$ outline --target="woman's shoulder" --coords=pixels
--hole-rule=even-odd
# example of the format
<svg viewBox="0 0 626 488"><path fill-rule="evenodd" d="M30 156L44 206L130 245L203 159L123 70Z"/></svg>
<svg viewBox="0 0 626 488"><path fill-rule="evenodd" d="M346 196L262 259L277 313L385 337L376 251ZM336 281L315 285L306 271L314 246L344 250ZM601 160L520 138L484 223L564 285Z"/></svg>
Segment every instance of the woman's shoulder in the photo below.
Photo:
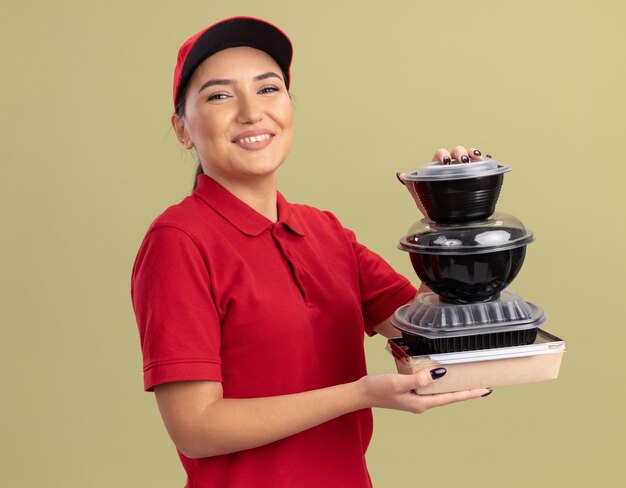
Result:
<svg viewBox="0 0 626 488"><path fill-rule="evenodd" d="M179 202L166 208L163 212L156 217L150 225L146 234L149 234L155 230L161 228L168 228L177 229L193 237L198 227L198 221L207 221L207 208L204 204L192 195L189 195Z"/></svg>
<svg viewBox="0 0 626 488"><path fill-rule="evenodd" d="M291 210L299 217L305 220L321 224L332 225L342 225L336 215L332 211L315 207L307 204L295 203L290 203Z"/></svg>
<svg viewBox="0 0 626 488"><path fill-rule="evenodd" d="M335 213L329 210L319 208L305 204L290 204L292 213L295 215L301 226L304 233L322 238L326 240L331 239L335 243L339 241L346 243L350 240L351 232L342 223Z"/></svg>

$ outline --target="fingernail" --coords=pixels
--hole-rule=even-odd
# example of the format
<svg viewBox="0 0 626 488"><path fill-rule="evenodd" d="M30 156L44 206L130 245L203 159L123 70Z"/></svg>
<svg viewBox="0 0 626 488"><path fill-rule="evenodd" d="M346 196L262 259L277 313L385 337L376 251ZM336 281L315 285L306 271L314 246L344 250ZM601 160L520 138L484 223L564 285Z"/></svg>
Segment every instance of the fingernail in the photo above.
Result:
<svg viewBox="0 0 626 488"><path fill-rule="evenodd" d="M481 156L481 152L480 151L476 149L476 150L473 151L473 154L476 156Z"/></svg>
<svg viewBox="0 0 626 488"><path fill-rule="evenodd" d="M431 376L433 380L439 379L440 378L446 374L447 370L444 368L438 368L430 371Z"/></svg>
<svg viewBox="0 0 626 488"><path fill-rule="evenodd" d="M461 155L461 162L464 163L469 163L469 157L467 155L463 155L462 157Z"/></svg>
<svg viewBox="0 0 626 488"><path fill-rule="evenodd" d="M489 389L489 391L483 395L480 396L482 397L486 397L490 395L492 393L493 393L494 390L493 389Z"/></svg>
<svg viewBox="0 0 626 488"><path fill-rule="evenodd" d="M491 160L492 156L493 155L488 154L486 154L486 158L490 158Z"/></svg>
<svg viewBox="0 0 626 488"><path fill-rule="evenodd" d="M446 155L443 159L443 163L444 165L448 165L451 164L451 158L447 156Z"/></svg>
<svg viewBox="0 0 626 488"><path fill-rule="evenodd" d="M401 177L401 173L397 171L396 176L400 183L402 183L404 186L404 182Z"/></svg>

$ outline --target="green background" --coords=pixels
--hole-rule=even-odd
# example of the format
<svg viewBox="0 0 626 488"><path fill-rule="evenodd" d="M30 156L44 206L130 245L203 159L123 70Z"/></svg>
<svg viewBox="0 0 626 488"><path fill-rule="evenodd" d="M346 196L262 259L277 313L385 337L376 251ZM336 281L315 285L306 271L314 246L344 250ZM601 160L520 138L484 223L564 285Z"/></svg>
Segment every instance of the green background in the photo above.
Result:
<svg viewBox="0 0 626 488"><path fill-rule="evenodd" d="M511 166L497 208L517 215L537 235L512 289L545 309L551 318L544 328L569 342L558 381L498 389L491 397L427 412L422 417L394 411L375 411L376 428L367 461L376 487L425 486L622 486L624 479L624 290L624 168L626 7L619 1L277 1L0 1L1 102L0 191L2 223L0 289L1 342L0 484L13 487L183 487L184 474L157 412L153 396L142 391L140 347L129 296L130 268L146 228L156 215L189 192L195 165L193 157L180 148L169 126L172 74L178 46L190 35L220 18L237 14L259 15L280 25L295 44L292 91L295 102L295 142L289 159L281 171L280 188L288 199L331 210L366 243L417 284L407 256L395 248L398 238L420 216L408 194L396 181L395 172L416 169L440 147L475 146ZM366 341L370 372L395 371L381 337Z"/></svg>

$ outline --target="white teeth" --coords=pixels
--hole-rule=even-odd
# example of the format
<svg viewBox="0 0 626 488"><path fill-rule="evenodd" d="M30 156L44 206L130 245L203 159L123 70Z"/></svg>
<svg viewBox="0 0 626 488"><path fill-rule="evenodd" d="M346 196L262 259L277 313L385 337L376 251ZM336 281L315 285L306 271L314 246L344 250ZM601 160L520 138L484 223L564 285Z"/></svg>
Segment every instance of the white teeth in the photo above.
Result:
<svg viewBox="0 0 626 488"><path fill-rule="evenodd" d="M244 138L237 140L237 143L251 143L263 141L268 139L271 137L270 134L261 134L261 135L249 137Z"/></svg>

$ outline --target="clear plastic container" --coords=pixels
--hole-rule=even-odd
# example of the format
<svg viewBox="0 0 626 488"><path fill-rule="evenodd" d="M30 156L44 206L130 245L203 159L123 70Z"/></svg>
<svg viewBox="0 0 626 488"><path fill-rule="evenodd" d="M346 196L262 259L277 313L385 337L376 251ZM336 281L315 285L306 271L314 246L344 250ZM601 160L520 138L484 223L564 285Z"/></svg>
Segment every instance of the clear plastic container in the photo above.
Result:
<svg viewBox="0 0 626 488"><path fill-rule="evenodd" d="M533 343L536 337L537 328L547 322L547 317L541 308L524 300L513 292L506 291L495 301L464 304L451 304L442 302L438 296L432 293L423 293L414 298L410 303L397 309L391 319L392 324L401 331L404 341L415 352L423 354L452 352L515 346Z"/></svg>
<svg viewBox="0 0 626 488"><path fill-rule="evenodd" d="M539 306L524 300L514 292L508 290L501 293L500 299L489 302L484 302L464 304L452 304L441 301L435 293L421 293L408 304L397 309L392 318L393 324L399 329L410 333L421 334L429 338L435 338L461 336L499 332L515 329L522 330L540 326L548 320L544 312Z"/></svg>
<svg viewBox="0 0 626 488"><path fill-rule="evenodd" d="M451 255L481 254L512 249L523 246L533 242L534 238L532 231L526 228L519 218L509 214L498 212L485 220L454 224L440 224L423 218L414 223L400 240L398 247L404 251L426 254Z"/></svg>
<svg viewBox="0 0 626 488"><path fill-rule="evenodd" d="M467 163L463 163L457 160L453 159L450 164L445 164L438 162L429 162L424 164L414 171L405 174L403 179L407 181L448 181L452 180L482 177L502 174L512 170L509 166L497 163L494 159L486 159L479 161L474 161Z"/></svg>
<svg viewBox="0 0 626 488"><path fill-rule="evenodd" d="M413 267L420 280L431 290L441 296L443 300L453 303L467 303L487 301L497 299L500 292L510 285L522 267L526 253L526 246L534 240L533 233L524 226L521 221L514 216L502 213L496 213L491 217L483 221L449 225L432 222L423 218L411 226L407 233L400 240L398 248L408 252Z"/></svg>

